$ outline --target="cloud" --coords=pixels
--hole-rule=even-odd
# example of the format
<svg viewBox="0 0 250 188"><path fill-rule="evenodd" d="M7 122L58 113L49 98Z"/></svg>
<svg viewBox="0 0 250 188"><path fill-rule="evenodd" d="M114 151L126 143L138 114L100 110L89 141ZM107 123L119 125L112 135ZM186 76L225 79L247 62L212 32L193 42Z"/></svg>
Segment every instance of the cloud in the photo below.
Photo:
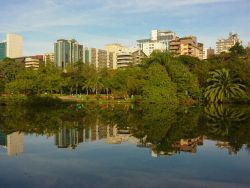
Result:
<svg viewBox="0 0 250 188"><path fill-rule="evenodd" d="M23 34L25 37L26 54L33 53L40 53L53 49L53 43L56 39L61 37L68 38L75 38L88 46L101 47L106 43L116 42L120 41L130 45L135 39L148 37L150 30L157 28L170 29L174 30L181 36L186 33L193 34L201 35L200 29L202 32L213 24L216 30L221 28L216 25L218 21L213 19L217 16L221 16L222 12L233 5L245 7L244 4L249 6L248 0L125 0L52 0L28 0L24 1L14 0L9 0L1 4L0 9L1 14L0 21L1 30L0 35L9 32L15 32ZM205 40L211 37L212 33L203 33L203 39L212 45L211 39ZM244 23L245 19L237 20L236 18L240 13L235 14L235 23ZM218 33L213 33L213 42L217 39L214 36ZM227 15L223 15L223 19L227 22ZM224 30L231 28L222 26ZM249 35L245 33L245 38ZM208 6L213 9L207 9ZM214 7L217 7L216 12Z"/></svg>
<svg viewBox="0 0 250 188"><path fill-rule="evenodd" d="M0 32L3 33L10 31L20 32L29 31L36 31L42 28L47 28L61 26L74 26L91 25L110 24L113 22L119 22L114 18L119 17L123 14L140 14L147 12L151 12L152 13L167 10L175 14L171 9L175 9L179 7L195 5L228 2L235 1L233 0L158 0L118 0L94 0L90 1L72 0L45 0L41 1L30 1L12 4L6 7L0 8L4 15L8 15L7 19L2 17L0 21L2 28ZM185 13L187 11L183 10L181 11ZM179 14L181 12L175 11Z"/></svg>

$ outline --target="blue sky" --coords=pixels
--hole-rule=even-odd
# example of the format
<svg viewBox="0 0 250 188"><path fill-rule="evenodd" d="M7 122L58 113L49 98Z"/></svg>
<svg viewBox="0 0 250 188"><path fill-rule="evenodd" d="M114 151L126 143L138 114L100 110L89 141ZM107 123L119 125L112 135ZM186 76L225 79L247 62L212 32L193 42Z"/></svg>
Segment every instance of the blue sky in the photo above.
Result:
<svg viewBox="0 0 250 188"><path fill-rule="evenodd" d="M6 32L18 33L24 36L24 55L42 54L48 52L53 51L53 43L60 38L74 38L87 47L96 47L101 48L108 43L120 42L126 45L134 45L137 39L148 38L151 29L167 29L175 31L180 36L193 35L197 36L199 41L204 43L206 47L214 46L217 39L222 37L226 37L230 31L239 33L239 34L245 45L250 41L250 0L0 0L0 40L4 40Z"/></svg>

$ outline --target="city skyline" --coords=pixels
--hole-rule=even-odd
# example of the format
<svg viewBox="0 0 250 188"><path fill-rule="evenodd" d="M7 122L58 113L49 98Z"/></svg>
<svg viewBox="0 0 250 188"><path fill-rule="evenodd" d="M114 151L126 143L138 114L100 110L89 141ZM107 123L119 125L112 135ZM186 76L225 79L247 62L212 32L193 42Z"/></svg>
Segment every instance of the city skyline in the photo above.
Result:
<svg viewBox="0 0 250 188"><path fill-rule="evenodd" d="M0 39L2 40L7 32L16 33L20 34L24 36L24 55L30 55L41 54L53 51L53 43L59 38L76 38L83 46L102 48L109 43L121 43L128 46L136 45L136 40L149 37L149 31L153 29L168 29L176 32L179 37L194 35L207 47L214 47L218 38L226 38L230 31L238 33L243 41L243 45L246 46L250 39L250 35L248 31L250 28L247 24L250 20L249 12L250 4L248 0L184 0L180 1L172 0L166 2L162 0L144 2L140 0L135 1L129 0L122 3L112 0L105 0L101 1L97 0L85 2L79 1L62 1L52 0L19 2L15 0L1 3L0 11L7 16L0 18L1 31L0 32Z"/></svg>

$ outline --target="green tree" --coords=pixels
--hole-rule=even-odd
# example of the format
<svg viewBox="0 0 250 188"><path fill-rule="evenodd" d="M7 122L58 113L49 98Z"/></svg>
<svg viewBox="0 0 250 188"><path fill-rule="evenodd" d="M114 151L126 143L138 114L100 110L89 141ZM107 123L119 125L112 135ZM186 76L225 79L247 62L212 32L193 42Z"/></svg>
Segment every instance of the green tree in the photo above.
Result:
<svg viewBox="0 0 250 188"><path fill-rule="evenodd" d="M232 53L230 54L237 55L245 55L246 54L246 50L238 41L234 46L229 49L229 51Z"/></svg>
<svg viewBox="0 0 250 188"><path fill-rule="evenodd" d="M34 70L23 70L17 74L16 79L6 84L6 91L10 93L17 94L24 94L29 96L32 95L37 95L39 92L39 88L37 79L38 77L38 72Z"/></svg>
<svg viewBox="0 0 250 188"><path fill-rule="evenodd" d="M241 82L241 81L237 76L230 74L229 70L223 68L223 69L210 72L209 75L210 75L207 81L208 85L208 86L205 91L205 97L211 102L216 102L214 103L220 102L224 102L226 98L227 99L230 99L234 97L239 97L245 94L245 86L239 82Z"/></svg>
<svg viewBox="0 0 250 188"><path fill-rule="evenodd" d="M152 64L147 70L147 78L145 82L143 94L143 96L147 102L156 103L160 102L175 105L179 102L178 101L176 94L176 84L172 82L165 69L162 65L156 64Z"/></svg>
<svg viewBox="0 0 250 188"><path fill-rule="evenodd" d="M7 58L0 62L0 92L6 91L5 90L5 86L10 82L16 79L16 77L19 72L24 70L24 64L20 63L21 62L16 62L13 60L9 58Z"/></svg>
<svg viewBox="0 0 250 188"><path fill-rule="evenodd" d="M144 65L149 66L150 64L154 64L156 63L166 67L170 62L172 58L171 54L167 51L161 52L163 51L156 50L154 51L153 51L151 55L147 58L144 59Z"/></svg>

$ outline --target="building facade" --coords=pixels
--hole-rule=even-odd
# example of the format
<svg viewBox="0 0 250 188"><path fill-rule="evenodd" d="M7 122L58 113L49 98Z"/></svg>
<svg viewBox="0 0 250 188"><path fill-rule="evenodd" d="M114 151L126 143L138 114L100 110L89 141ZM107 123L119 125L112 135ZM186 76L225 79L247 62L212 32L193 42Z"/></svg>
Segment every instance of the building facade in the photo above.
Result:
<svg viewBox="0 0 250 188"><path fill-rule="evenodd" d="M0 42L0 60L2 60L6 58L7 56L7 43L6 42L2 42L1 44Z"/></svg>
<svg viewBox="0 0 250 188"><path fill-rule="evenodd" d="M22 57L23 55L23 37L20 35L10 33L8 34L7 35L7 49L6 54L7 52L7 57L12 58Z"/></svg>
<svg viewBox="0 0 250 188"><path fill-rule="evenodd" d="M94 48L87 48L84 50L83 57L84 63L88 64L92 64L93 65L97 68L113 68L114 54L112 52L108 52L107 50L98 49Z"/></svg>
<svg viewBox="0 0 250 188"><path fill-rule="evenodd" d="M141 50L148 56L155 50L161 50L159 51L169 50L170 44L171 41L176 39L176 33L173 32L168 30L152 30L151 33L151 37L152 38L148 39L137 40L137 47Z"/></svg>
<svg viewBox="0 0 250 188"><path fill-rule="evenodd" d="M229 37L226 39L219 39L216 43L216 54L219 54L225 52L223 53L228 53L231 47L233 47L237 42L241 44L242 43L237 33L229 33Z"/></svg>
<svg viewBox="0 0 250 188"><path fill-rule="evenodd" d="M43 62L46 64L50 62L54 63L55 61L55 57L54 53L47 53L43 55Z"/></svg>
<svg viewBox="0 0 250 188"><path fill-rule="evenodd" d="M120 69L125 68L131 65L137 65L142 63L143 58L147 57L145 53L140 49L136 48L137 49L128 49L128 48L123 46L120 44L109 44L105 47L107 51L113 53L113 62L112 66L110 63L110 67L113 69Z"/></svg>
<svg viewBox="0 0 250 188"><path fill-rule="evenodd" d="M25 64L25 68L29 69L38 70L40 62L39 59L30 57L26 57L24 61L26 62L24 62Z"/></svg>
<svg viewBox="0 0 250 188"><path fill-rule="evenodd" d="M75 63L79 61L82 61L83 53L83 46L79 44L76 40L72 39L72 40L59 39L54 45L55 63L56 61L57 66L61 67L65 69L67 66Z"/></svg>
<svg viewBox="0 0 250 188"><path fill-rule="evenodd" d="M199 58L199 59L203 59L203 54L204 56L203 49L203 44L197 42L197 38L194 36L190 36L188 37L178 38L170 42L170 52L177 56L180 55L187 55Z"/></svg>
<svg viewBox="0 0 250 188"><path fill-rule="evenodd" d="M133 65L138 65L142 63L143 61L147 56L143 51L139 49L140 50L137 50L133 52L132 53L132 61Z"/></svg>
<svg viewBox="0 0 250 188"><path fill-rule="evenodd" d="M23 37L20 35L15 34L11 33L8 33L5 41L0 43L0 60L1 60L7 57L12 58L22 57L23 55Z"/></svg>

